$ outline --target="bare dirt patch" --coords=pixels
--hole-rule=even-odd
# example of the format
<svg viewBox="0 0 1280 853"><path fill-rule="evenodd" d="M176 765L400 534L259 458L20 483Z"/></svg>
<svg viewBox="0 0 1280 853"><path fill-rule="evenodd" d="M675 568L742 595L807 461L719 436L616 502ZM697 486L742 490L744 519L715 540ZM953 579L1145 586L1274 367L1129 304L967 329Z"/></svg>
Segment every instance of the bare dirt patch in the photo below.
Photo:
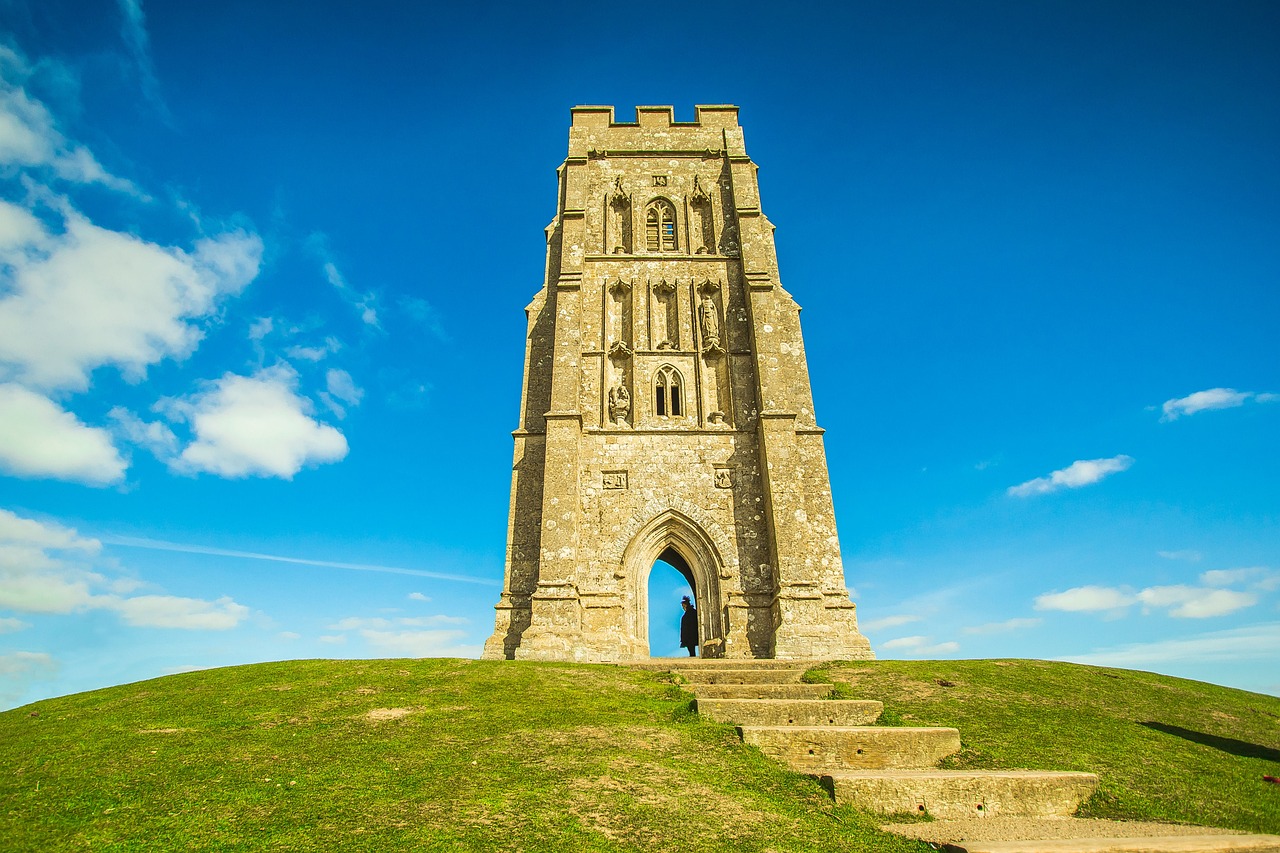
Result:
<svg viewBox="0 0 1280 853"><path fill-rule="evenodd" d="M403 718L415 712L412 708L378 708L371 710L364 715L365 719L375 722L381 722Z"/></svg>

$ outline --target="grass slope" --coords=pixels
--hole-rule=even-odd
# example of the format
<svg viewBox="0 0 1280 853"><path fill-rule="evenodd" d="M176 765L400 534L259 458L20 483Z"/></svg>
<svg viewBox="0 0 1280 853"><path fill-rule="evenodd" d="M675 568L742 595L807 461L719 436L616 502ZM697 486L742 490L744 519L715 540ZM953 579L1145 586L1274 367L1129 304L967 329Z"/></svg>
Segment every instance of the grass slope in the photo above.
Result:
<svg viewBox="0 0 1280 853"><path fill-rule="evenodd" d="M519 851L716 851L815 850L921 851L926 848L879 833L870 819L832 804L814 781L787 772L738 740L732 728L702 721L689 712L690 697L656 675L608 666L443 660L275 663L192 673L52 700L0 714L0 848L7 852L60 850Z"/></svg>
<svg viewBox="0 0 1280 853"><path fill-rule="evenodd" d="M1082 810L1082 816L1173 821L1280 834L1280 785L1263 781L1263 775L1280 776L1280 698L1144 672L1029 660L838 663L820 672L833 680L850 683L849 693L882 699L889 719L907 725L942 725L960 728L963 750L944 765L959 768L1052 769L1090 771L1102 777L1099 789Z"/></svg>
<svg viewBox="0 0 1280 853"><path fill-rule="evenodd" d="M46 701L0 715L0 848L5 851L98 850L364 850L925 851L928 847L880 834L869 817L832 805L815 781L790 773L740 742L731 728L702 721L689 712L689 697L657 675L607 666L442 660L280 662L193 673ZM850 693L884 700L890 721L960 726L965 747L954 766L1080 769L1102 773L1103 786L1085 810L1093 815L1186 821L1280 833L1280 787L1260 781L1280 768L1280 699L1142 673L1030 661L838 663L814 675L851 683Z"/></svg>

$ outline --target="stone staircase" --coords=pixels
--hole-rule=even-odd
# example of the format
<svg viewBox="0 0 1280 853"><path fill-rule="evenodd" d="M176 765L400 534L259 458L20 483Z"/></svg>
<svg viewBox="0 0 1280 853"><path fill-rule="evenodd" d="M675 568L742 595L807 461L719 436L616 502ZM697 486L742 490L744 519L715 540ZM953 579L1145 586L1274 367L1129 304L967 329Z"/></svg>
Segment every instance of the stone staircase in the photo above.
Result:
<svg viewBox="0 0 1280 853"><path fill-rule="evenodd" d="M885 829L921 839L958 853L1033 853L1037 851L1072 853L1172 853L1176 851L1280 853L1280 836L1252 835L1189 827L1078 820L1070 818L1097 787L1098 778L1090 773L1033 771L940 770L937 763L960 750L959 732L954 728L875 726L883 705L875 700L833 700L830 685L801 683L801 675L819 661L739 660L688 659L640 663L643 668L673 671L695 695L698 713L713 720L735 724L743 740L797 771L819 777L836 802L887 815L907 813L928 814L933 822L886 825Z"/></svg>

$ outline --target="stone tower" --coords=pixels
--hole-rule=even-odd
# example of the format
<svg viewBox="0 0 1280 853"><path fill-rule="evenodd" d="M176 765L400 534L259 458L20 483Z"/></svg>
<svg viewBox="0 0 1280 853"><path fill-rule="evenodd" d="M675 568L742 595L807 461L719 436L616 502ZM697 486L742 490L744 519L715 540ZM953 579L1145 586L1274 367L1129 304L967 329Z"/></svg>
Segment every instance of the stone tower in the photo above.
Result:
<svg viewBox="0 0 1280 853"><path fill-rule="evenodd" d="M648 576L659 557L681 571L694 590L705 657L870 659L844 579L821 429L815 420L797 304L780 284L771 225L761 211L755 165L747 155L735 106L697 106L695 122L674 122L671 106L638 107L636 123L614 121L613 107L574 107L567 158L559 170L558 209L547 230L546 282L529 306L521 418L516 432L504 588L484 658L615 661L648 657Z"/></svg>

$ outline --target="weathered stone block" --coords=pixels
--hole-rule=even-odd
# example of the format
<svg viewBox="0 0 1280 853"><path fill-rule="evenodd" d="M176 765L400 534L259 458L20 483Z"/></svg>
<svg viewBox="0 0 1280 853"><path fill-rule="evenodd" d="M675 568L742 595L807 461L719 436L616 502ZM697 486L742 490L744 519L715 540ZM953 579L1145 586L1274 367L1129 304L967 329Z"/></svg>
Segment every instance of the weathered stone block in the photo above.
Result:
<svg viewBox="0 0 1280 853"><path fill-rule="evenodd" d="M841 770L860 770L894 768L917 769L930 768L943 758L960 750L959 732L953 728L929 727L808 727L786 726L770 727L740 726L739 730L744 741L800 772L823 776Z"/></svg>
<svg viewBox="0 0 1280 853"><path fill-rule="evenodd" d="M936 819L954 819L980 817L1015 817L1038 818L1071 816L1098 786L1098 778L1095 774L1074 772L1011 771L886 770L834 773L823 776L823 784L831 790L836 802L853 805L861 809L886 813L927 813Z"/></svg>
<svg viewBox="0 0 1280 853"><path fill-rule="evenodd" d="M727 722L747 726L864 726L876 722L883 709L883 703L874 700L792 699L717 699L698 697L697 702L697 713L718 722Z"/></svg>

